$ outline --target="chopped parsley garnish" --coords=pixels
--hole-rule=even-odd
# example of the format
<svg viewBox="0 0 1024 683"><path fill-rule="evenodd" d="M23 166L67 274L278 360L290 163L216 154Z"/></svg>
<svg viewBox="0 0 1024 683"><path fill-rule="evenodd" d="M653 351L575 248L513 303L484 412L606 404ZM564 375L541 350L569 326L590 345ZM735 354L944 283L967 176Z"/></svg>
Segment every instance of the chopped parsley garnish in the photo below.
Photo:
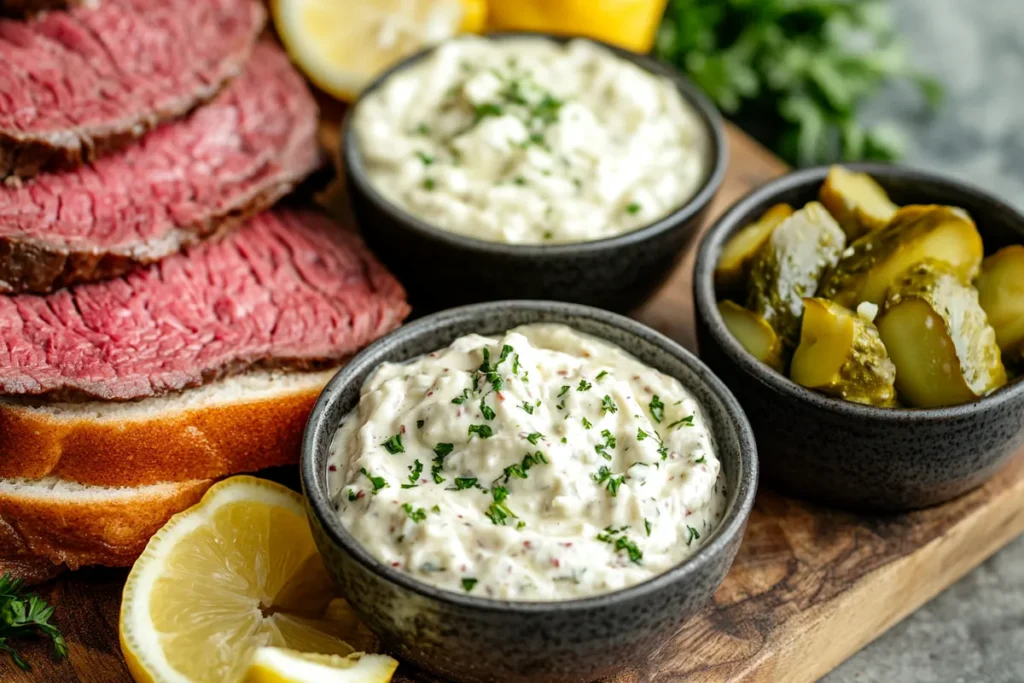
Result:
<svg viewBox="0 0 1024 683"><path fill-rule="evenodd" d="M402 508L406 513L407 517L414 522L418 523L426 519L426 511L422 508L415 509L408 503L402 504Z"/></svg>
<svg viewBox="0 0 1024 683"><path fill-rule="evenodd" d="M693 464L705 464L706 462L706 457L705 455L701 455L701 457L695 460Z"/></svg>
<svg viewBox="0 0 1024 683"><path fill-rule="evenodd" d="M608 526L603 533L597 536L597 540L611 544L613 544L616 551L621 551L625 550L628 554L631 561L640 565L643 556L641 551L637 547L626 535L619 536L627 527L623 527L616 529Z"/></svg>
<svg viewBox="0 0 1024 683"><path fill-rule="evenodd" d="M514 184L518 186L522 186L526 185L526 179L522 176L516 176L513 180Z"/></svg>
<svg viewBox="0 0 1024 683"><path fill-rule="evenodd" d="M354 501L358 499L358 494L355 488L349 488L348 492L348 496L347 496L349 501Z"/></svg>
<svg viewBox="0 0 1024 683"><path fill-rule="evenodd" d="M602 370L596 377L596 381L600 381L601 379L609 374L606 370Z"/></svg>
<svg viewBox="0 0 1024 683"><path fill-rule="evenodd" d="M359 471L369 479L373 487L372 494L376 495L381 489L390 487L383 477L375 476L371 475L365 468L361 468Z"/></svg>
<svg viewBox="0 0 1024 683"><path fill-rule="evenodd" d="M654 395L650 401L649 408L652 416L656 422L660 424L664 417L664 404L657 395Z"/></svg>
<svg viewBox="0 0 1024 683"><path fill-rule="evenodd" d="M506 483L513 477L524 479L528 478L528 471L533 467L540 464L549 464L546 457L540 450L532 454L526 454L523 459L521 464L513 464L503 469L504 481Z"/></svg>
<svg viewBox="0 0 1024 683"><path fill-rule="evenodd" d="M596 444L594 448L597 453L607 460L612 460L612 455L606 451L609 449L614 449L616 446L616 437L608 430L602 430L601 435L606 441L602 444Z"/></svg>
<svg viewBox="0 0 1024 683"><path fill-rule="evenodd" d="M417 427L418 429L422 429L425 423L425 420L418 420L417 423Z"/></svg>
<svg viewBox="0 0 1024 683"><path fill-rule="evenodd" d="M431 130L429 126L424 121L417 125L416 131L417 133L425 136L430 134Z"/></svg>
<svg viewBox="0 0 1024 683"><path fill-rule="evenodd" d="M561 443L566 444L567 442L567 437L564 437L561 439Z"/></svg>
<svg viewBox="0 0 1024 683"><path fill-rule="evenodd" d="M454 482L457 490L463 490L472 488L477 485L478 479L474 477L461 477L455 478Z"/></svg>
<svg viewBox="0 0 1024 683"><path fill-rule="evenodd" d="M674 428L678 429L682 427L692 427L694 424L694 415L689 415L674 422L668 425L668 429Z"/></svg>
<svg viewBox="0 0 1024 683"><path fill-rule="evenodd" d="M564 409L565 403L565 396L570 390L570 385L563 385L557 397L561 399L556 407L559 409Z"/></svg>
<svg viewBox="0 0 1024 683"><path fill-rule="evenodd" d="M434 505L430 510L436 514L440 514L441 510L439 506L438 505Z"/></svg>
<svg viewBox="0 0 1024 683"><path fill-rule="evenodd" d="M533 432L526 436L526 438L531 444L536 445L540 439L544 439L546 437L541 433L537 432Z"/></svg>
<svg viewBox="0 0 1024 683"><path fill-rule="evenodd" d="M510 352L512 347L506 345L503 349L503 354L493 368L490 363L490 354L489 349L485 348L482 349L483 360L478 369L479 374L474 378L474 388L476 387L481 375L491 384L494 391L500 391L504 382L496 370L498 365L504 360L507 354L504 350L506 347Z"/></svg>
<svg viewBox="0 0 1024 683"><path fill-rule="evenodd" d="M401 488L412 488L418 486L418 480L423 471L423 465L417 458L412 466L409 466L410 471L409 480L409 484L403 484Z"/></svg>
<svg viewBox="0 0 1024 683"><path fill-rule="evenodd" d="M666 460L668 456L668 450L666 446L662 443L657 450L662 460Z"/></svg>
<svg viewBox="0 0 1024 683"><path fill-rule="evenodd" d="M582 422L582 426L586 429L591 429L593 425L592 424L586 417L583 417L581 421Z"/></svg>
<svg viewBox="0 0 1024 683"><path fill-rule="evenodd" d="M423 189L431 191L435 188L435 179L427 177L423 180L422 185Z"/></svg>
<svg viewBox="0 0 1024 683"><path fill-rule="evenodd" d="M555 97L550 93L545 93L539 103L533 108L532 115L544 124L552 124L557 121L559 112L564 103L563 101Z"/></svg>
<svg viewBox="0 0 1024 683"><path fill-rule="evenodd" d="M643 429L638 427L637 434L637 440L642 441L649 437L649 434L644 431Z"/></svg>
<svg viewBox="0 0 1024 683"><path fill-rule="evenodd" d="M471 439L473 434L477 434L480 438L485 439L490 438L493 434L491 427L487 425L471 425L467 428L469 436Z"/></svg>
<svg viewBox="0 0 1024 683"><path fill-rule="evenodd" d="M460 405L464 403L469 397L469 389L464 389L462 393L451 401L452 404Z"/></svg>
<svg viewBox="0 0 1024 683"><path fill-rule="evenodd" d="M518 376L520 367L519 354L515 353L513 357L513 361L512 370L514 375Z"/></svg>
<svg viewBox="0 0 1024 683"><path fill-rule="evenodd" d="M392 436L382 444L383 447L388 453L393 454L401 453L405 451L400 434L397 434Z"/></svg>
<svg viewBox="0 0 1024 683"><path fill-rule="evenodd" d="M527 526L525 521L520 520L517 524L516 527L517 530L521 530Z"/></svg>
<svg viewBox="0 0 1024 683"><path fill-rule="evenodd" d="M425 166L428 166L434 163L435 159L433 156L417 150L416 154Z"/></svg>
<svg viewBox="0 0 1024 683"><path fill-rule="evenodd" d="M592 385L584 379L581 379L576 389L579 393L590 389Z"/></svg>
<svg viewBox="0 0 1024 683"><path fill-rule="evenodd" d="M641 209L641 204L634 202L629 204L626 208L627 213L631 215L636 215Z"/></svg>
<svg viewBox="0 0 1024 683"><path fill-rule="evenodd" d="M434 448L435 457L434 457L431 471L433 480L436 484L440 484L445 481L445 477L441 474L443 471L445 457L451 453L454 446L450 443L437 443Z"/></svg>
<svg viewBox="0 0 1024 683"><path fill-rule="evenodd" d="M499 116L503 115L504 111L500 105L493 103L484 103L473 106L474 120L474 124L489 116Z"/></svg>
<svg viewBox="0 0 1024 683"><path fill-rule="evenodd" d="M648 537L651 535L652 526L650 522L647 518L646 519L645 517L644 522L646 533Z"/></svg>
<svg viewBox="0 0 1024 683"><path fill-rule="evenodd" d="M618 409L616 405L610 396L611 395L605 395L602 400L602 411L605 413L616 413Z"/></svg>
<svg viewBox="0 0 1024 683"><path fill-rule="evenodd" d="M504 526L508 517L516 518L516 516L508 507L504 502L508 495L508 490L502 486L494 486L492 490L493 503L488 508L485 514L495 525L500 525Z"/></svg>
<svg viewBox="0 0 1024 683"><path fill-rule="evenodd" d="M534 405L524 401L520 406L522 410L532 415L534 412Z"/></svg>
<svg viewBox="0 0 1024 683"><path fill-rule="evenodd" d="M495 365L495 369L503 363L514 351L514 348L510 345L506 344L503 345L501 353L497 362Z"/></svg>
<svg viewBox="0 0 1024 683"><path fill-rule="evenodd" d="M484 397L482 398L480 404L480 409L483 416L486 420L493 420L495 417L495 413L490 407L486 405Z"/></svg>
<svg viewBox="0 0 1024 683"><path fill-rule="evenodd" d="M692 541L700 539L700 535L698 531L694 527L687 525L687 530L688 534L686 540L687 546L691 545Z"/></svg>
<svg viewBox="0 0 1024 683"><path fill-rule="evenodd" d="M467 577L462 579L461 582L463 588L467 593L472 591L475 586L479 581L475 578L471 578Z"/></svg>
<svg viewBox="0 0 1024 683"><path fill-rule="evenodd" d="M616 477L610 477L607 482L606 489L612 497L616 497L619 487L624 482L625 475L620 475Z"/></svg>

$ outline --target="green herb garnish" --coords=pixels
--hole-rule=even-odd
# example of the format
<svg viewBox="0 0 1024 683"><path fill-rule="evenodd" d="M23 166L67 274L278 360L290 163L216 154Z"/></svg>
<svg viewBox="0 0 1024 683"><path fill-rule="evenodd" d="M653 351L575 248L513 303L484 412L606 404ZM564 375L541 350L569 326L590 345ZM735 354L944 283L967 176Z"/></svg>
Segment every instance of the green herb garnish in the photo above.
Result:
<svg viewBox="0 0 1024 683"><path fill-rule="evenodd" d="M579 393L590 389L592 386L590 383L583 379L581 379L576 389Z"/></svg>
<svg viewBox="0 0 1024 683"><path fill-rule="evenodd" d="M369 479L373 487L372 494L375 495L382 489L390 486L383 477L375 476L371 475L365 468L361 468L359 471Z"/></svg>
<svg viewBox="0 0 1024 683"><path fill-rule="evenodd" d="M469 389L464 389L462 393L451 401L452 404L460 405L464 403L469 397Z"/></svg>
<svg viewBox="0 0 1024 683"><path fill-rule="evenodd" d="M47 637L53 642L55 657L59 660L67 657L68 651L64 638L60 632L50 621L55 609L36 594L29 593L21 594L25 582L6 573L0 576L0 652L6 652L21 670L30 671L30 665L21 657L8 640L33 635L38 633Z"/></svg>
<svg viewBox="0 0 1024 683"><path fill-rule="evenodd" d="M479 581L475 578L467 578L469 577L461 579L461 584L463 588L467 593L472 591L475 586Z"/></svg>
<svg viewBox="0 0 1024 683"><path fill-rule="evenodd" d="M694 527L687 525L687 530L688 534L686 540L687 546L691 545L692 541L700 539L700 535L698 531Z"/></svg>
<svg viewBox="0 0 1024 683"><path fill-rule="evenodd" d="M648 537L651 535L652 526L650 522L647 518L646 519L645 517L644 522L646 533Z"/></svg>
<svg viewBox="0 0 1024 683"><path fill-rule="evenodd" d="M617 442L615 436L608 430L606 429L601 431L601 436L606 440L601 444L596 444L594 448L597 453L607 460L612 460L612 455L606 451L609 449L614 449Z"/></svg>
<svg viewBox="0 0 1024 683"><path fill-rule="evenodd" d="M638 427L637 434L637 440L642 441L649 437L649 434L644 431L643 429Z"/></svg>
<svg viewBox="0 0 1024 683"><path fill-rule="evenodd" d="M412 466L409 466L410 471L409 480L409 484L403 484L401 488L406 489L416 487L418 484L418 480L423 471L423 465L417 458Z"/></svg>
<svg viewBox="0 0 1024 683"><path fill-rule="evenodd" d="M654 395L650 401L649 408L654 421L660 424L664 417L664 404L657 395Z"/></svg>
<svg viewBox="0 0 1024 683"><path fill-rule="evenodd" d="M415 509L408 503L402 504L402 508L406 513L407 517L415 523L418 523L425 520L427 512L422 508Z"/></svg>
<svg viewBox="0 0 1024 683"><path fill-rule="evenodd" d="M624 527L617 529L609 527L604 530L605 531L597 536L597 540L608 543L613 544L616 551L620 551L625 550L628 554L631 561L640 565L642 558L642 553L632 541L630 541L626 535L619 535L629 527Z"/></svg>
<svg viewBox="0 0 1024 683"><path fill-rule="evenodd" d="M635 202L629 204L626 208L627 213L631 215L637 214L641 209L641 205Z"/></svg>
<svg viewBox="0 0 1024 683"><path fill-rule="evenodd" d="M417 423L417 427L418 429L422 429L425 423L425 420L418 420Z"/></svg>
<svg viewBox="0 0 1024 683"><path fill-rule="evenodd" d="M618 409L616 405L609 395L605 395L602 400L602 411L605 413L616 413Z"/></svg>
<svg viewBox="0 0 1024 683"><path fill-rule="evenodd" d="M542 434L537 432L533 432L526 436L526 438L531 444L536 445L540 439L544 439L546 437Z"/></svg>
<svg viewBox="0 0 1024 683"><path fill-rule="evenodd" d="M423 189L430 191L434 190L436 185L434 179L428 177L423 180L422 185Z"/></svg>
<svg viewBox="0 0 1024 683"><path fill-rule="evenodd" d="M382 444L383 447L388 453L393 454L401 453L405 451L400 434L397 434L390 437L387 441Z"/></svg>
<svg viewBox="0 0 1024 683"><path fill-rule="evenodd" d="M416 154L421 161L425 166L429 166L434 163L435 159L432 155L427 154L421 151L417 151Z"/></svg>
<svg viewBox="0 0 1024 683"><path fill-rule="evenodd" d="M457 490L463 490L472 488L477 485L478 479L474 477L461 477L455 478L454 482Z"/></svg>
<svg viewBox="0 0 1024 683"><path fill-rule="evenodd" d="M701 455L701 457L695 460L693 464L705 464L706 462L706 457L705 455Z"/></svg>
<svg viewBox="0 0 1024 683"><path fill-rule="evenodd" d="M451 453L454 446L450 443L437 443L434 448L435 457L434 457L431 471L433 480L436 484L440 484L444 482L446 478L442 475L445 457Z"/></svg>
<svg viewBox="0 0 1024 683"><path fill-rule="evenodd" d="M581 421L583 427L588 430L592 428L592 423L585 417L583 417Z"/></svg>
<svg viewBox="0 0 1024 683"><path fill-rule="evenodd" d="M496 525L505 525L508 517L516 518L516 516L508 507L504 502L508 495L508 490L502 486L496 486L492 488L493 502L484 514Z"/></svg>
<svg viewBox="0 0 1024 683"><path fill-rule="evenodd" d="M532 415L534 412L534 405L533 405L525 401L519 406L526 412Z"/></svg>
<svg viewBox="0 0 1024 683"><path fill-rule="evenodd" d="M600 382L600 380L609 374L607 370L602 370L596 377L596 381Z"/></svg>
<svg viewBox="0 0 1024 683"><path fill-rule="evenodd" d="M473 434L477 434L480 438L485 439L490 438L493 434L491 427L487 425L471 425L467 428L469 436L471 439Z"/></svg>
<svg viewBox="0 0 1024 683"><path fill-rule="evenodd" d="M694 415L689 415L674 422L668 425L668 429L674 428L678 429L682 427L692 427L694 423Z"/></svg>
<svg viewBox="0 0 1024 683"><path fill-rule="evenodd" d="M482 397L480 404L480 409L483 416L486 420L493 420L495 417L495 413L490 407L486 405L485 401Z"/></svg>

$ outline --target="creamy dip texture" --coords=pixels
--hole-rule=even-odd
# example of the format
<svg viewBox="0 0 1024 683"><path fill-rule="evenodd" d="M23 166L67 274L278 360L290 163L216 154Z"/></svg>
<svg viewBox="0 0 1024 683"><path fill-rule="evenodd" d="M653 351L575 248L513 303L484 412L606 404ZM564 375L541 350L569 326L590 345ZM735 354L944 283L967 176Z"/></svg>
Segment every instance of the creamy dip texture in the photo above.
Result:
<svg viewBox="0 0 1024 683"><path fill-rule="evenodd" d="M439 228L485 240L517 244L563 243L596 240L631 231L658 220L688 201L704 182L708 143L704 124L669 79L654 75L590 41L575 40L563 45L541 38L492 40L467 36L445 44L420 63L396 73L357 107L353 126L371 183L385 198Z"/></svg>
<svg viewBox="0 0 1024 683"><path fill-rule="evenodd" d="M677 565L701 546L722 519L727 493L712 437L699 404L680 382L646 366L617 347L559 324L517 327L500 339L475 335L459 338L449 347L405 364L382 364L364 384L358 407L345 418L333 441L327 476L341 522L374 557L424 582L481 597L512 600L563 600L604 593L642 582Z"/></svg>

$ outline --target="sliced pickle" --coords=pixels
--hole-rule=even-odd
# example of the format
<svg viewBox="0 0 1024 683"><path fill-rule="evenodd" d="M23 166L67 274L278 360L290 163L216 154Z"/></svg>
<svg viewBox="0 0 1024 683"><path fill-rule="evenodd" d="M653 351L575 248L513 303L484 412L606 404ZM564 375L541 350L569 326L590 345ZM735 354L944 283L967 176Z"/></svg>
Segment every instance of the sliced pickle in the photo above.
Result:
<svg viewBox="0 0 1024 683"><path fill-rule="evenodd" d="M997 341L1004 355L1004 362L1020 366L1024 360L1024 246L1014 245L1003 249L985 260L982 265L982 272L976 283L980 304L987 314L989 322L995 330Z"/></svg>
<svg viewBox="0 0 1024 683"><path fill-rule="evenodd" d="M787 204L777 204L768 209L756 222L743 228L725 244L715 272L716 285L727 290L741 289L745 287L751 261L760 249L767 241L776 227L793 213L792 207Z"/></svg>
<svg viewBox="0 0 1024 683"><path fill-rule="evenodd" d="M811 202L787 218L774 230L753 261L748 284L748 308L764 318L776 332L787 349L795 348L799 340L803 298L813 296L824 273L836 264L845 246L845 235L835 220L819 202Z"/></svg>
<svg viewBox="0 0 1024 683"><path fill-rule="evenodd" d="M832 166L819 193L820 201L836 219L846 233L848 240L853 241L868 233L885 227L889 222L899 207L891 201L883 188L867 174L851 172L840 166Z"/></svg>
<svg viewBox="0 0 1024 683"><path fill-rule="evenodd" d="M804 300L804 311L801 342L794 355L791 367L791 377L796 383L814 390L849 401L873 406L890 407L895 405L896 393L895 386L896 370L874 325L863 317L839 305L824 299L809 298Z"/></svg>
<svg viewBox="0 0 1024 683"><path fill-rule="evenodd" d="M759 361L768 365L779 372L783 372L783 346L775 332L763 318L731 301L725 300L718 303L719 311L728 330L741 345Z"/></svg>
<svg viewBox="0 0 1024 683"><path fill-rule="evenodd" d="M881 337L897 370L896 385L901 401L913 407L932 408L971 402L1003 386L1008 381L994 333L980 304L976 290L961 281L959 272L946 263L930 260L914 266L897 281L887 299L878 326Z"/></svg>
<svg viewBox="0 0 1024 683"><path fill-rule="evenodd" d="M890 288L914 265L929 258L949 264L962 282L969 282L977 275L983 255L982 240L973 221L965 211L956 207L911 205L899 209L885 228L869 233L852 244L838 264L825 278L818 293L819 297L830 299L848 308L856 308L863 300L878 305L883 303Z"/></svg>

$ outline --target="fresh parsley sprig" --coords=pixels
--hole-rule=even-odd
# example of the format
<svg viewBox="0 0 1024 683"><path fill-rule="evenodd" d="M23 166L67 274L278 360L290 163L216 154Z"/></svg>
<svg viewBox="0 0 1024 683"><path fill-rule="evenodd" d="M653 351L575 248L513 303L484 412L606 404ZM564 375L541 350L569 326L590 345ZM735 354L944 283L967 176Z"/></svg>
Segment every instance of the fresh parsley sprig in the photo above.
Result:
<svg viewBox="0 0 1024 683"><path fill-rule="evenodd" d="M10 643L11 639L39 634L49 637L53 642L56 659L65 659L68 655L68 649L62 633L50 622L55 609L37 595L29 593L22 594L24 582L5 573L0 578L0 652L6 652L18 667L26 671L30 671L30 665L21 657Z"/></svg>

